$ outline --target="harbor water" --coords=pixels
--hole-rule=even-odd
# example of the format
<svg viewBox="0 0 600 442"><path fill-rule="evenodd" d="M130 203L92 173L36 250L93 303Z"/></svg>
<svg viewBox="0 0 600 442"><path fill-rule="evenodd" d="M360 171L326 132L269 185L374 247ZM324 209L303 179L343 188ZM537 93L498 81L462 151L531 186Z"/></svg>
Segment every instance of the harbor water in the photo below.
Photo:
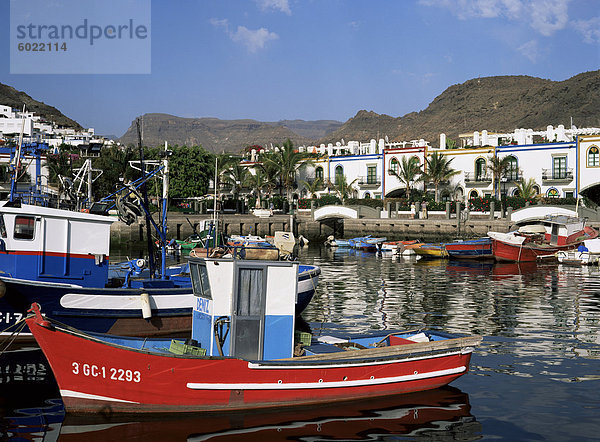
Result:
<svg viewBox="0 0 600 442"><path fill-rule="evenodd" d="M57 440L229 440L390 440L448 440L600 440L600 270L596 267L569 267L552 263L495 264L491 262L436 260L418 260L413 257L396 257L345 250L334 250L312 244L299 253L302 263L320 265L322 272L315 296L301 318L315 335L333 329L351 330L433 328L455 333L478 334L484 337L483 343L473 353L470 371L446 388L392 398L351 404L262 412L194 416L120 417L105 415L81 418L63 415L57 388L45 361L36 351L0 355L2 439ZM137 257L133 251L122 251L122 258Z"/></svg>

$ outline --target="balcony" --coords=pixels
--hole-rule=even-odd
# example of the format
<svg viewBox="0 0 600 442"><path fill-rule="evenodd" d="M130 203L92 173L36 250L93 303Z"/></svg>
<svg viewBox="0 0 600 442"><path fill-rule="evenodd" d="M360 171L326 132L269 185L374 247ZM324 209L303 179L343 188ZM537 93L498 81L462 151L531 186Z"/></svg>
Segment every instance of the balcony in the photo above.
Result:
<svg viewBox="0 0 600 442"><path fill-rule="evenodd" d="M373 176L360 176L362 177L358 177L358 185L363 188L372 188L379 187L381 184L381 180L379 177Z"/></svg>
<svg viewBox="0 0 600 442"><path fill-rule="evenodd" d="M542 169L542 181L550 183L550 182L554 183L563 182L567 183L573 181L573 168L567 169L559 169L555 170L549 169Z"/></svg>
<svg viewBox="0 0 600 442"><path fill-rule="evenodd" d="M464 178L465 184L469 186L488 186L492 181L492 175L486 175L478 174L471 172L464 172Z"/></svg>

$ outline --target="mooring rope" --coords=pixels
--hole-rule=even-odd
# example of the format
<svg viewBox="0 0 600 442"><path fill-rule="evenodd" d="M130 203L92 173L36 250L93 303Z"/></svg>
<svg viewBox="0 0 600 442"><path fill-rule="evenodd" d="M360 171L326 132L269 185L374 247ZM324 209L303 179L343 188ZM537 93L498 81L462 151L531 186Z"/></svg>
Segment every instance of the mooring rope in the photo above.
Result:
<svg viewBox="0 0 600 442"><path fill-rule="evenodd" d="M11 328L16 327L12 334L6 338L0 344L0 356L11 346L14 341L25 327L26 327L25 318L24 318L13 324L2 331L2 333L8 332Z"/></svg>

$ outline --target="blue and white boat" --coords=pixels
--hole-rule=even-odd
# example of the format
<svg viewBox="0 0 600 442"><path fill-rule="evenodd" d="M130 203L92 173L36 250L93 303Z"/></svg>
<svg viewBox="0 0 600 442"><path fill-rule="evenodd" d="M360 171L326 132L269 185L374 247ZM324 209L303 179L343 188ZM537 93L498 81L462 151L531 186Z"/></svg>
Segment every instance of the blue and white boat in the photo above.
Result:
<svg viewBox="0 0 600 442"><path fill-rule="evenodd" d="M116 218L97 213L93 206L88 212L77 212L25 204L16 199L0 204L0 324L2 333L9 333L6 328L20 322L32 301L46 305L46 311L63 323L89 331L134 336L159 336L168 334L187 333L191 330L191 317L194 300L188 266L166 268L166 187L164 187L159 226L151 219L159 238L162 255L161 262L146 268L145 260L131 260L124 277L109 278L110 228ZM298 313L304 309L314 294L320 272L318 266L303 266L299 274ZM168 182L168 165L165 159L148 177L159 173ZM121 196L135 193L135 188L126 189Z"/></svg>

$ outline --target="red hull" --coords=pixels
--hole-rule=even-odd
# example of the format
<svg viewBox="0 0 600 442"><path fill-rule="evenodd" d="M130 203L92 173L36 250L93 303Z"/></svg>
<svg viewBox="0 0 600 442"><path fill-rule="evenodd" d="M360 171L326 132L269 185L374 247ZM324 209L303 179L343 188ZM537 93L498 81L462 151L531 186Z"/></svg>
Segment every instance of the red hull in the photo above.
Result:
<svg viewBox="0 0 600 442"><path fill-rule="evenodd" d="M473 345L480 343L480 338L464 338L410 345L414 350L390 347L356 351L362 354L355 359L347 357L350 352L344 352L341 358L333 356L329 359L305 357L269 362L253 362L232 358L179 356L138 351L105 343L86 335L46 325L40 316L27 318L27 323L51 365L67 411L82 413L111 412L179 412L229 410L237 410L351 400L428 390L445 385L467 372Z"/></svg>
<svg viewBox="0 0 600 442"><path fill-rule="evenodd" d="M540 247L533 244L514 245L502 242L494 239L492 243L492 254L497 261L514 262L528 262L535 261L540 258L553 256L557 252L561 250L568 250L576 248L580 243L552 247L548 246Z"/></svg>
<svg viewBox="0 0 600 442"><path fill-rule="evenodd" d="M155 416L128 418L110 417L105 415L67 416L61 427L60 441L81 441L84 437L87 442L149 438L153 440L188 440L189 438L234 441L263 440L295 440L310 439L312 435L320 440L362 440L367 435L390 435L410 434L423 427L430 431L463 421L471 425L473 420L467 395L450 387L418 393L340 405L333 407L327 405L285 410L263 410L259 412L207 413L189 415L161 416L159 420Z"/></svg>
<svg viewBox="0 0 600 442"><path fill-rule="evenodd" d="M513 244L496 239L492 239L492 254L497 261L520 262L530 262L538 259L552 257L559 251L564 251L577 248L584 240L596 238L599 234L596 230L586 225L582 230L568 237L558 237L556 244L549 244L550 238L546 233L544 240L538 242L527 240L521 244Z"/></svg>

